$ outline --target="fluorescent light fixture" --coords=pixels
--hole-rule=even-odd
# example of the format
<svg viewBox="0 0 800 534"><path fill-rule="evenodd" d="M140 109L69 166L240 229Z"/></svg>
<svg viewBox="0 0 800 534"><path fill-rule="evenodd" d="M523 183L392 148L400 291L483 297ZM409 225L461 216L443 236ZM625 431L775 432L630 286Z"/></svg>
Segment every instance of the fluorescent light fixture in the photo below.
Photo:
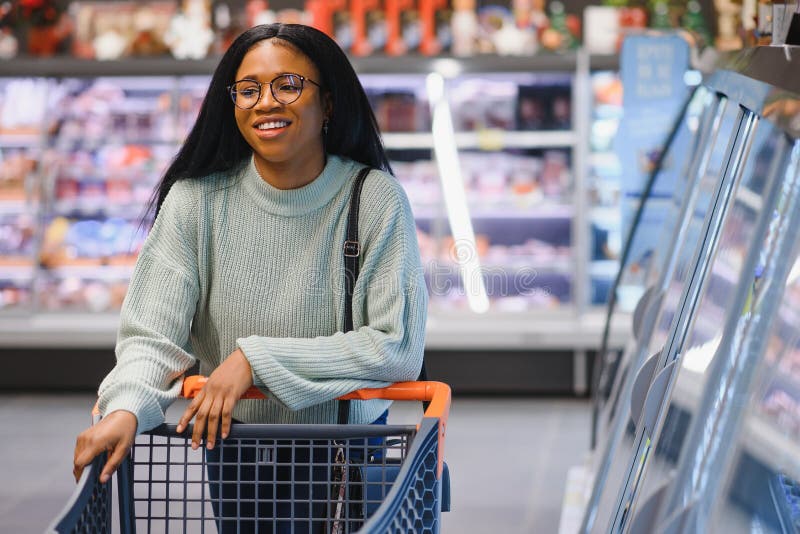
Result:
<svg viewBox="0 0 800 534"><path fill-rule="evenodd" d="M489 304L479 260L461 172L451 115L449 105L446 99L443 76L437 72L428 75L426 84L432 115L432 128L434 151L445 200L449 223L456 247L455 256L460 267L463 286L466 293L470 309L478 314L488 312Z"/></svg>

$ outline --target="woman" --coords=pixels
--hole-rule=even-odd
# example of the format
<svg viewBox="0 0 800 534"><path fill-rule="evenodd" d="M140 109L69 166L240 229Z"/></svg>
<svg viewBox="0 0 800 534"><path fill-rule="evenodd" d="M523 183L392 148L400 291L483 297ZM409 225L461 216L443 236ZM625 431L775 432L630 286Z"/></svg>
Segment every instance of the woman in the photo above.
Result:
<svg viewBox="0 0 800 534"><path fill-rule="evenodd" d="M228 434L232 419L250 423L335 423L337 416L337 397L353 390L417 378L422 359L427 300L412 216L406 196L393 177L363 88L342 50L323 33L305 26L276 24L250 28L235 41L219 63L193 129L157 188L155 222L140 254L121 313L116 366L100 385L98 403L104 419L78 436L74 461L76 478L99 452L111 451L99 478L107 481L132 445L135 435L163 423L165 410L178 394L183 373L198 360L209 381L179 419L179 432L195 417L192 445L196 449L204 439L209 451ZM361 270L353 292L353 331L342 333L344 307L342 250L352 182L363 165L375 168L366 179L360 201ZM386 401L353 401L348 420L356 425L378 421L389 407ZM268 400L237 400L253 384L268 392Z"/></svg>

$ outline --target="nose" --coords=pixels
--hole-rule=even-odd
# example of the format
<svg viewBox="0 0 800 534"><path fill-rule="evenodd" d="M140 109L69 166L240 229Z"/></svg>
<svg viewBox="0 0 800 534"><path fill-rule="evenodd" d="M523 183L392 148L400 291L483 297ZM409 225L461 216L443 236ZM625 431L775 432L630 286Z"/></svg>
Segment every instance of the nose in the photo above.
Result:
<svg viewBox="0 0 800 534"><path fill-rule="evenodd" d="M266 82L261 85L261 94L259 99L253 109L258 108L264 108L269 109L282 106L282 104L276 100L272 92L272 86L270 82Z"/></svg>

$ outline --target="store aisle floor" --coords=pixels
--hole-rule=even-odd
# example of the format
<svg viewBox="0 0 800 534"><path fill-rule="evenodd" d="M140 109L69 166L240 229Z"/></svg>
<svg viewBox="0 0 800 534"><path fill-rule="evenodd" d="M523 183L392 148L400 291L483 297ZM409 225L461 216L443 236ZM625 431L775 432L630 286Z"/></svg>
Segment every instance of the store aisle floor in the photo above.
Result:
<svg viewBox="0 0 800 534"><path fill-rule="evenodd" d="M443 515L443 533L556 533L567 468L580 460L588 447L589 405L587 401L570 399L500 399L456 398L452 407L446 454L452 477L452 512ZM94 401L92 395L0 395L0 533L41 533L66 502L74 486L71 475L72 457L75 435L89 423L89 411ZM416 419L420 411L416 406L396 405L389 421L403 423ZM176 420L180 406L174 406L170 412Z"/></svg>

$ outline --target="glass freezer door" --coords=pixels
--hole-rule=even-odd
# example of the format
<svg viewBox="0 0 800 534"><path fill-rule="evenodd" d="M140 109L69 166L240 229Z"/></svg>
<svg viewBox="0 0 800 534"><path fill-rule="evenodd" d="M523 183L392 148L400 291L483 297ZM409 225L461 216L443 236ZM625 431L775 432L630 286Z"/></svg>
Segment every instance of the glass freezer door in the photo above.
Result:
<svg viewBox="0 0 800 534"><path fill-rule="evenodd" d="M695 425L705 427L708 423L706 416L699 412L703 393L710 385L707 370L719 347L728 343L726 325L748 313L750 306L747 293L760 276L760 267L747 265L747 253L763 242L776 201L774 189L780 183L788 151L785 139L769 122L761 121L756 127L749 153L741 155L745 162L740 180L736 183L719 232L718 242L701 287L697 304L688 316L685 334L675 335L674 348L666 363L674 359L677 363L670 395L661 409L661 425L654 428L650 444L645 447L648 458L632 488L630 500L636 502L669 484L674 468L694 453L685 440L687 430Z"/></svg>
<svg viewBox="0 0 800 534"><path fill-rule="evenodd" d="M672 195L666 198L650 196L643 199L641 222L634 229L630 237L633 256L632 262L639 262L635 269L631 264L623 271L618 290L619 309L633 309L633 304L624 304L622 294L641 295L650 287L658 285L667 266L669 257L666 252L675 249L671 242L676 227L689 209L682 207L689 202L693 208L696 195L687 194L697 190L700 164L705 152L702 148L710 146L709 137L714 134L714 126L719 127L719 120L715 120L720 102L719 98L701 86L695 93L679 125L673 141L667 148L663 166L654 180L675 184ZM633 355L638 344L639 336L635 335L621 354L614 352L607 354L598 386L597 398L598 414L596 434L601 447L609 437L610 427L620 398L621 388L631 364L636 368L641 364Z"/></svg>
<svg viewBox="0 0 800 534"><path fill-rule="evenodd" d="M712 200L716 198L727 176L725 170L744 116L743 111L732 102L722 98L718 106L712 131L699 168L699 180L692 192L696 197L693 204L686 214L686 222L679 227L673 241L676 245L669 258L676 264L670 269L671 275L666 285L665 296L655 322L657 326L650 339L642 341L647 348L646 355L654 354L663 348L674 317L679 313L682 302L681 297L697 263L697 246L700 238L704 233L706 214L714 207ZM619 437L610 436L620 443L609 449L602 459L603 463L598 469L592 495L588 503L581 532L605 532L619 505L619 493L629 471L636 444L636 429L630 415L630 395L618 395L614 426L618 427Z"/></svg>
<svg viewBox="0 0 800 534"><path fill-rule="evenodd" d="M694 423L687 437L674 485L660 512L662 525L679 525L682 532L798 532L800 528L800 235L796 232L800 224L800 142L796 141L790 158L775 158L782 162L771 196L778 201L765 212L766 237L752 248L740 284L744 289L740 314L731 310L729 323L719 348L711 360L692 362L684 359L675 389L678 393L685 383L701 372L706 383L699 401ZM789 146L787 139L778 135L779 144Z"/></svg>

